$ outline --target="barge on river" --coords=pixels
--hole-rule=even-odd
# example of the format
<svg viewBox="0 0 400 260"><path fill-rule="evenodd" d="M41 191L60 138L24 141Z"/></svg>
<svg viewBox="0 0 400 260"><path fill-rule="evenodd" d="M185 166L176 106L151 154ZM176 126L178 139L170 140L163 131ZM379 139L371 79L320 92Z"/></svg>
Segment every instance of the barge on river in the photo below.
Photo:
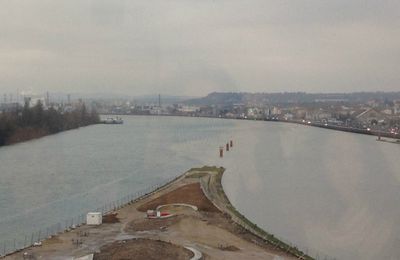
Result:
<svg viewBox="0 0 400 260"><path fill-rule="evenodd" d="M114 118L108 118L102 121L103 124L123 124L123 122L124 122L122 118L118 117Z"/></svg>

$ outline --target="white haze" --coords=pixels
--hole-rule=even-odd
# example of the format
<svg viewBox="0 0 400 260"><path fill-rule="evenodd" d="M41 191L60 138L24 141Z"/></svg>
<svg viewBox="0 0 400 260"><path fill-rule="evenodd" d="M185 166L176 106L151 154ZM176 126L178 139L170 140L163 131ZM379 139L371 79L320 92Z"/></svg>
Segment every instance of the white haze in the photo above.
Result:
<svg viewBox="0 0 400 260"><path fill-rule="evenodd" d="M124 93L130 95L140 95L158 93L177 95L203 95L213 91L239 91L262 92L293 91L322 92L383 91L399 90L400 68L400 1L352 0L337 0L333 1L311 0L294 1L284 0L225 0L149 0L145 1L103 0L34 0L2 0L0 11L0 93L14 92L18 89L27 93L60 92L87 93Z"/></svg>

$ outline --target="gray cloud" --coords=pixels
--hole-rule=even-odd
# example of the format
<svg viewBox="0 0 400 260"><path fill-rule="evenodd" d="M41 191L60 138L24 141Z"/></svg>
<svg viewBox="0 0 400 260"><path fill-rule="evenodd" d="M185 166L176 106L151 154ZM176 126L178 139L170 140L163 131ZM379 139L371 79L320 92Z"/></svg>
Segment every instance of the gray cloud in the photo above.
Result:
<svg viewBox="0 0 400 260"><path fill-rule="evenodd" d="M355 0L351 1L338 0L334 1L308 0L297 1L281 0L270 1L260 0L243 1L225 0L176 0L172 1L156 0L143 1L105 0L38 0L34 1L14 0L2 2L0 13L0 92L28 89L38 92L50 91L91 92L115 92L136 95L154 93L200 95L213 91L294 91L327 92L373 90L397 90L400 77L400 1Z"/></svg>

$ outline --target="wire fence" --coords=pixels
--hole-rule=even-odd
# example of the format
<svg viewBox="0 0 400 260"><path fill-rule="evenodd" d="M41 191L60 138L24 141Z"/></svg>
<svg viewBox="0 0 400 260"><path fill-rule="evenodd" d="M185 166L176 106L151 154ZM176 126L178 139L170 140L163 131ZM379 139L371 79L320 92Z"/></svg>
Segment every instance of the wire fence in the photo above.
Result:
<svg viewBox="0 0 400 260"><path fill-rule="evenodd" d="M102 206L95 209L93 208L77 216L66 219L55 224L38 230L38 231L26 234L18 239L16 238L12 240L6 240L0 243L0 257L4 257L13 253L18 252L33 246L41 245L41 242L52 237L72 230L86 223L86 214L89 212L101 212L103 216L115 211L129 204L140 200L180 178L183 175L177 175L179 176L172 177L134 193L125 196L119 199L107 203Z"/></svg>
<svg viewBox="0 0 400 260"><path fill-rule="evenodd" d="M172 177L161 182L150 186L140 191L125 196L119 199L107 203L102 206L95 209L91 209L77 216L66 219L55 224L38 230L38 231L27 234L22 238L3 241L0 245L0 257L4 257L13 253L18 252L33 246L41 245L41 242L52 237L72 230L86 223L86 213L94 211L101 212L103 216L113 212L129 204L140 200L150 195L156 191L162 188L181 177L183 175L177 175L179 176ZM239 213L241 217L234 215L231 216L233 221L249 232L257 234L267 243L273 244L277 248L291 253L291 250L296 249L304 252L304 255L297 258L302 259L306 259L310 257L317 260L336 260L336 258L327 255L317 250L302 246L297 245L286 240L280 237L274 236L273 242L271 242L271 235L267 234L264 236L257 232L260 228L255 224L246 219ZM208 190L208 185L202 181L202 187Z"/></svg>

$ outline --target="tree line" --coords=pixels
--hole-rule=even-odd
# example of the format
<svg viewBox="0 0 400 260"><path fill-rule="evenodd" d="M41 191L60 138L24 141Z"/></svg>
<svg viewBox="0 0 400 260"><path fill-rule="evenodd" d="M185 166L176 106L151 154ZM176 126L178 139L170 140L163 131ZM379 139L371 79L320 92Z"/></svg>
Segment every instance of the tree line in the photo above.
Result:
<svg viewBox="0 0 400 260"><path fill-rule="evenodd" d="M65 111L51 107L46 110L40 101L33 107L29 106L28 102L25 103L23 107L19 107L12 112L4 112L0 114L0 146L28 140L46 135L53 134L72 129L99 123L100 122L100 118L96 111L93 110L89 111L83 103L81 105L70 111Z"/></svg>

